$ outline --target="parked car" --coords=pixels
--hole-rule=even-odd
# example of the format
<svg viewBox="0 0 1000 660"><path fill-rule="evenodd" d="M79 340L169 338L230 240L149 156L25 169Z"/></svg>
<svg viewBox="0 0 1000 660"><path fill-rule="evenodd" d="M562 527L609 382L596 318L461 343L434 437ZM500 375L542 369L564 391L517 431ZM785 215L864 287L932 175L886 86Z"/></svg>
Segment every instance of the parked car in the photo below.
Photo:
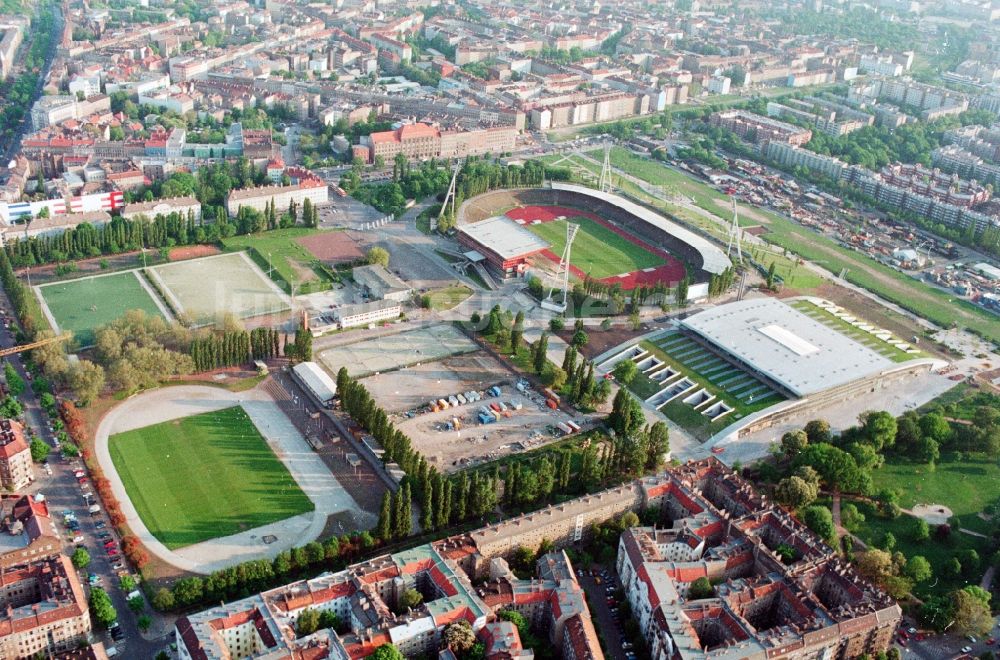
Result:
<svg viewBox="0 0 1000 660"><path fill-rule="evenodd" d="M967 645L968 646L962 647L961 652L964 653L969 653L972 651L972 647Z"/></svg>

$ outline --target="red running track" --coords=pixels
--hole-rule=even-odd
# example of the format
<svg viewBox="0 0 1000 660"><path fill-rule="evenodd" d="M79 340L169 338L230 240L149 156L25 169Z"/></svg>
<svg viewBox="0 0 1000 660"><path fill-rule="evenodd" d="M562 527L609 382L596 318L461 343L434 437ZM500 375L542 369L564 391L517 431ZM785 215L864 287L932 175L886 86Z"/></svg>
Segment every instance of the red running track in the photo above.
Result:
<svg viewBox="0 0 1000 660"><path fill-rule="evenodd" d="M607 284L619 283L624 290L630 290L640 285L649 285L664 281L672 284L681 280L685 274L683 264L667 251L653 246L591 212L569 207L557 206L526 206L512 209L506 213L508 218L530 222L551 222L560 218L585 217L596 222L637 246L664 259L666 263L647 271L634 271L623 276L615 276L604 278L600 281ZM561 258L550 250L545 250L540 254L558 264ZM571 265L570 270L578 279L584 279L587 275L577 267Z"/></svg>

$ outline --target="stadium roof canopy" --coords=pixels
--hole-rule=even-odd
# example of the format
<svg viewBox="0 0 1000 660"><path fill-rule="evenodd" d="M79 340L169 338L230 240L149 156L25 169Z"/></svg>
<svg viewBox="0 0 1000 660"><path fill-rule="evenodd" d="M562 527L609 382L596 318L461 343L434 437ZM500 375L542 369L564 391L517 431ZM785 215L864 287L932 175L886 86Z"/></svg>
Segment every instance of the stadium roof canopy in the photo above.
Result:
<svg viewBox="0 0 1000 660"><path fill-rule="evenodd" d="M534 254L549 247L548 243L512 220L503 216L496 216L481 221L460 226L458 230L468 235L479 244L489 248L498 255L505 260L513 259Z"/></svg>
<svg viewBox="0 0 1000 660"><path fill-rule="evenodd" d="M772 298L762 298L729 303L693 315L682 322L683 326L798 396L802 397L864 378L895 365L892 361L860 343L782 302Z"/></svg>
<svg viewBox="0 0 1000 660"><path fill-rule="evenodd" d="M659 214L643 206L618 195L603 192L583 186L559 182L551 182L551 188L555 190L564 190L597 198L602 201L616 206L674 237L678 240L690 246L700 254L703 262L702 269L710 274L720 274L733 264L723 251L706 239Z"/></svg>

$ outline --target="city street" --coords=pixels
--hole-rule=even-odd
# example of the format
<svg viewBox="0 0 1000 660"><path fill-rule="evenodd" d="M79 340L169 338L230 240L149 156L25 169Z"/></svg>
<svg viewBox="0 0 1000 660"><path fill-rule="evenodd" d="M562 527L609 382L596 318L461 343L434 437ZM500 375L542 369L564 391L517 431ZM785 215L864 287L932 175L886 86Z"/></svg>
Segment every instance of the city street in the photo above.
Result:
<svg viewBox="0 0 1000 660"><path fill-rule="evenodd" d="M80 458L67 459L57 450L58 442L48 423L47 416L33 390L29 386L19 398L24 408L25 423L32 432L54 448L47 460L53 474L48 475L42 466L35 465L36 481L24 492L44 495L50 515L66 542L64 550L68 556L79 546L85 547L91 557L90 567L80 573L81 582L87 586L88 573L95 573L100 579L99 585L107 591L118 614L119 624L124 633L124 641L114 642L107 632L94 629L94 638L105 641L106 647L117 647L120 654L127 649L126 657L151 658L170 643L171 639L165 635L151 642L141 635L137 625L137 617L128 607L125 594L119 587L119 576L104 548L104 540L98 538L99 534L106 533L112 536L120 553L120 540L103 511L92 516L88 510L89 505L83 496L83 488L74 475L75 470L84 469ZM29 382L20 353L5 358L25 381ZM12 331L8 329L0 329L0 348L8 348L16 345ZM64 523L64 512L72 513L80 523L80 529L73 535ZM12 308L4 291L0 297L0 307L6 312ZM157 629L158 616L148 607L146 612L154 618L153 629ZM71 543L74 535L84 536L79 544ZM95 494L90 502L100 503ZM161 619L159 629L166 632ZM88 483L87 490L93 492L92 486ZM123 561L120 554L116 561ZM130 570L123 563L123 570Z"/></svg>

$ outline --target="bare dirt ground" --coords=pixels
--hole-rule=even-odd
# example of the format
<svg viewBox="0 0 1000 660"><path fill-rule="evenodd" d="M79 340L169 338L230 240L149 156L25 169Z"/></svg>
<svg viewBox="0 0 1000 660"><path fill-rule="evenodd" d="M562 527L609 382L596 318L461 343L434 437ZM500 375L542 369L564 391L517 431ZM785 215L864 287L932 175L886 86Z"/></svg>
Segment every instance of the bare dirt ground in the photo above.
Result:
<svg viewBox="0 0 1000 660"><path fill-rule="evenodd" d="M218 247L211 245L195 245L191 246L172 248L168 254L170 260L175 261L210 256L221 253L221 251Z"/></svg>
<svg viewBox="0 0 1000 660"><path fill-rule="evenodd" d="M339 231L329 231L297 239L298 243L304 247L318 259L325 262L336 264L352 262L363 258L364 254L359 246L358 241L353 238L349 232Z"/></svg>
<svg viewBox="0 0 1000 660"><path fill-rule="evenodd" d="M922 519L930 525L939 525L946 524L953 514L949 507L939 504L920 504L913 507L911 514Z"/></svg>
<svg viewBox="0 0 1000 660"><path fill-rule="evenodd" d="M431 400L471 390L481 390L498 383L501 387L512 387L515 377L502 365L482 351L454 356L438 361L426 363L392 372L368 377L362 381L381 406L390 412L403 412L425 405Z"/></svg>
<svg viewBox="0 0 1000 660"><path fill-rule="evenodd" d="M629 328L614 326L607 330L587 326L588 342L579 350L586 358L592 359L610 349L640 335L645 334L649 330L642 330L634 331ZM556 334L568 344L576 332L572 324Z"/></svg>

